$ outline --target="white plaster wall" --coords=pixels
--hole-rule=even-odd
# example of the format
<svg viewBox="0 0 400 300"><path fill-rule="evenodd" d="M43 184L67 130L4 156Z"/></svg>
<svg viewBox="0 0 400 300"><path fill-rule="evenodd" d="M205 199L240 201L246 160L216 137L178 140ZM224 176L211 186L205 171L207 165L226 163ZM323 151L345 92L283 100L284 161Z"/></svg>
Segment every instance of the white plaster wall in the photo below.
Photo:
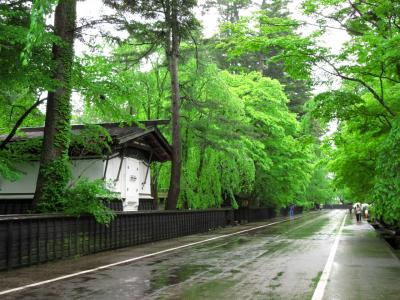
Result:
<svg viewBox="0 0 400 300"><path fill-rule="evenodd" d="M35 190L37 177L39 168L39 162L30 162L28 163L20 164L15 167L20 170L24 172L19 180L15 182L11 182L4 179L0 177L0 199L28 199L33 198L33 194ZM7 195L8 193L16 194L18 195Z"/></svg>
<svg viewBox="0 0 400 300"><path fill-rule="evenodd" d="M140 161L139 166L140 181L139 182L140 189L139 190L139 197L142 199L152 199L151 194L151 188L150 181L151 183L150 172L150 168L142 161ZM146 178L146 174L147 172L147 176Z"/></svg>
<svg viewBox="0 0 400 300"><path fill-rule="evenodd" d="M126 196L125 179L126 174L125 165L126 163L125 158L122 162L121 169L119 177L118 176L118 171L120 167L121 162L121 158L119 157L116 157L109 159L105 178L108 184L108 186L112 191L120 193L121 198L125 198ZM102 174L104 174L104 170L106 166L106 161L104 161Z"/></svg>
<svg viewBox="0 0 400 300"><path fill-rule="evenodd" d="M72 175L73 181L76 181L76 179L81 178L85 178L90 180L101 179L103 175L103 160L99 159L85 159L83 160L73 160L71 164L72 166Z"/></svg>
<svg viewBox="0 0 400 300"><path fill-rule="evenodd" d="M39 167L39 162L35 161L17 165L17 168L23 171L24 173L18 181L12 182L0 178L0 199L11 199L13 198L18 199L25 198L27 199L32 198L35 190ZM87 178L91 180L103 178L104 162L100 159L88 159L86 160L76 160L72 161L72 182L76 181L79 178ZM17 194L15 195L7 195L9 194Z"/></svg>
<svg viewBox="0 0 400 300"><path fill-rule="evenodd" d="M118 193L123 200L124 211L137 211L139 203L139 198L146 199L151 199L150 176L150 169L146 178L147 167L145 163L133 158L125 157L122 162L120 174L118 181L118 172L121 162L120 156L109 159L105 178L110 189ZM18 167L25 172L19 181L14 182L10 182L0 178L0 199L23 198L32 198L35 189L39 165L37 161L19 165ZM83 160L76 160L72 161L73 182L78 178L86 178L91 180L103 178L106 164L106 161L101 159L87 159ZM8 195L13 192L17 195Z"/></svg>
<svg viewBox="0 0 400 300"><path fill-rule="evenodd" d="M24 172L19 181L11 182L0 178L0 199L11 199L32 198L35 190L39 166L39 162L30 162L18 165L16 167ZM84 160L72 160L72 182L76 181L79 178L86 178L91 180L100 179L103 177L104 167L104 161L100 159L88 159ZM15 195L8 195L10 194L17 194Z"/></svg>

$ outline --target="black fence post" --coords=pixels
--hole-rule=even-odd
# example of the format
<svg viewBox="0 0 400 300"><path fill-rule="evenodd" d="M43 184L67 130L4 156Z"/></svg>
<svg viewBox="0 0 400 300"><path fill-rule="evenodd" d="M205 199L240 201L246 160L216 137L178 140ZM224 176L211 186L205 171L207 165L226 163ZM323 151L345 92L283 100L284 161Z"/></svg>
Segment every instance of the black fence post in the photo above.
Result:
<svg viewBox="0 0 400 300"><path fill-rule="evenodd" d="M6 255L7 269L11 269L12 267L12 255L13 239L13 223L11 220L8 224L7 229L7 238L6 251Z"/></svg>

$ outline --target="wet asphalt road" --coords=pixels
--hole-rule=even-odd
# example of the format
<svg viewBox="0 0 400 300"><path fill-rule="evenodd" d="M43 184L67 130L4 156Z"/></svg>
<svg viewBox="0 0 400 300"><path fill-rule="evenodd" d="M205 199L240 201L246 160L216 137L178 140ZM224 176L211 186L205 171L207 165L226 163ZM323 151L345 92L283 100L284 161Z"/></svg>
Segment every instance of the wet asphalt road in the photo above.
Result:
<svg viewBox="0 0 400 300"><path fill-rule="evenodd" d="M346 212L336 210L305 215L301 218L261 229L191 247L99 271L47 284L22 291L1 296L5 299L310 299L324 267L336 235Z"/></svg>

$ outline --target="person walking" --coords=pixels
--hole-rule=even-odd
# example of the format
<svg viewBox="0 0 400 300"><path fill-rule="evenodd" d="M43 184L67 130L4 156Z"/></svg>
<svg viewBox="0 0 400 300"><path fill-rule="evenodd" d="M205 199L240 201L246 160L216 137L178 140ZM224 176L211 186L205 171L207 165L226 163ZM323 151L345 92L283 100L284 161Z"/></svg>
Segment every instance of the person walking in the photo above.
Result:
<svg viewBox="0 0 400 300"><path fill-rule="evenodd" d="M361 212L362 212L361 208L359 204L357 204L355 210L357 222L361 222Z"/></svg>
<svg viewBox="0 0 400 300"><path fill-rule="evenodd" d="M294 210L295 206L293 203L291 206L290 204L289 210L289 214L290 220L293 220L294 218Z"/></svg>
<svg viewBox="0 0 400 300"><path fill-rule="evenodd" d="M368 220L368 206L365 206L364 211L364 216L365 220Z"/></svg>

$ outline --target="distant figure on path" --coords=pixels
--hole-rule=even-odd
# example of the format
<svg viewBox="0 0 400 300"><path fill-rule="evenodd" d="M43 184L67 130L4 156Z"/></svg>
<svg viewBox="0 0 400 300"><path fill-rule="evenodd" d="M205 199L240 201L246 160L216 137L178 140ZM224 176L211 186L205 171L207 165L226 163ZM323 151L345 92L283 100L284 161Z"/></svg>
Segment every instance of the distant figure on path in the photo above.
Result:
<svg viewBox="0 0 400 300"><path fill-rule="evenodd" d="M362 211L360 206L361 205L357 204L355 210L357 222L361 222L361 211Z"/></svg>
<svg viewBox="0 0 400 300"><path fill-rule="evenodd" d="M290 207L289 211L289 215L291 220L294 218L294 206L293 203Z"/></svg>
<svg viewBox="0 0 400 300"><path fill-rule="evenodd" d="M367 205L364 209L364 216L365 220L368 220L368 209Z"/></svg>

